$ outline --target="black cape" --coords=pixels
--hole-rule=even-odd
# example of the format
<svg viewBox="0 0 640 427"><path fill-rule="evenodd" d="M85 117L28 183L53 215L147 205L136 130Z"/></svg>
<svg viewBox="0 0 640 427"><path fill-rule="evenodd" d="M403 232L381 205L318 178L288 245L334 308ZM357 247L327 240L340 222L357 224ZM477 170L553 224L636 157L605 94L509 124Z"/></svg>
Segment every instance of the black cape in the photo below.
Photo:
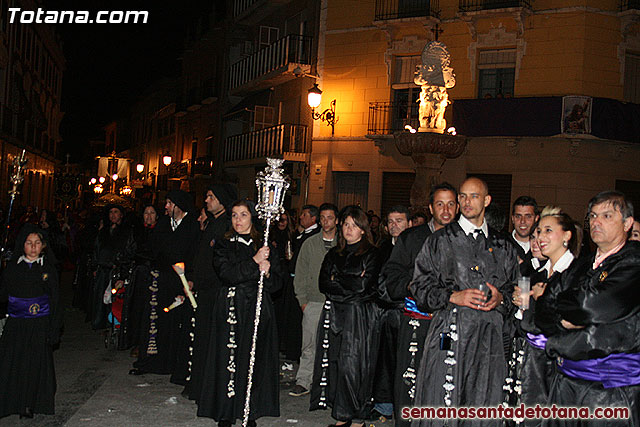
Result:
<svg viewBox="0 0 640 427"><path fill-rule="evenodd" d="M229 230L231 223L228 215L224 213L217 218L211 220L200 238L198 249L195 259L195 264L193 277L194 287L198 304L195 315L195 325L193 345L193 352L190 360L191 366L185 391L190 400L199 400L203 381L206 359L208 352L213 320L213 311L220 289L223 285L213 266L214 252L215 243L224 238L224 234Z"/></svg>
<svg viewBox="0 0 640 427"><path fill-rule="evenodd" d="M45 295L49 295L50 315L32 318L8 318L0 340L0 417L15 414L26 413L25 408L30 408L34 413L53 414L56 382L52 352L52 348L59 340L61 325L57 269L45 256L44 266L34 262L31 267L25 262L16 263L15 259L11 261L3 272L0 287L0 301L6 302L9 296L24 298L31 298Z"/></svg>
<svg viewBox="0 0 640 427"><path fill-rule="evenodd" d="M640 243L631 241L626 243L618 252L609 256L595 269L591 268L595 257L579 259L576 267L562 274L564 291L557 296L557 319L564 319L575 325L585 326L581 329L567 330L556 324L556 334L549 337L545 350L553 357L575 360L602 358L615 353L640 353L640 250ZM601 383L573 378L560 374L552 384L549 399L560 406L629 407L631 418L617 424L610 420L608 425L640 426L640 385L636 384L622 387L604 388ZM559 420L546 420L544 426L564 426L570 423Z"/></svg>
<svg viewBox="0 0 640 427"><path fill-rule="evenodd" d="M467 236L458 223L454 222L439 230L429 237L417 258L414 275L410 290L420 311L434 313L426 339L417 381L416 406L445 406L445 376L449 374L449 365L444 363L449 351L440 349L440 334L449 332L453 319L457 316L457 341L452 339L451 346L456 362L450 369L455 387L451 393L451 406L495 406L502 402L505 373L505 359L503 343L503 329L504 317L512 311L511 297L518 272L517 253L513 245L490 228L488 238ZM475 288L486 281L494 285L503 296L503 303L490 312L455 306L448 301L454 291ZM442 425L442 420L424 420L413 423L421 426ZM495 420L485 420L473 425L495 426ZM462 420L450 420L449 425L454 426L467 424Z"/></svg>
<svg viewBox="0 0 640 427"><path fill-rule="evenodd" d="M205 365L201 396L198 402L198 416L208 417L218 421L228 421L232 422L243 417L248 375L250 353L254 324L258 285L260 274L258 266L252 258L257 251L256 242L249 245L242 243L250 240L249 236L234 235L231 240L225 239L218 241L214 248L214 267L223 284L219 292L213 312L213 320L207 360ZM265 277L252 386L249 418L253 420L266 416L279 417L279 368L277 331L274 310L270 294L281 286L281 272L276 251L270 249L270 277Z"/></svg>
<svg viewBox="0 0 640 427"><path fill-rule="evenodd" d="M356 253L356 247L347 245L342 252L336 247L329 250L325 257L320 271L319 282L320 290L327 298L318 326L317 343L310 406L311 410L331 407L333 419L344 421L369 418L371 412L374 377L379 340L379 324L381 311L375 301L381 293L378 287L378 276L381 265L379 250L373 246L360 255Z"/></svg>
<svg viewBox="0 0 640 427"><path fill-rule="evenodd" d="M161 217L150 237L153 256L152 269L158 272L156 296L157 300L155 325L157 330L156 336L157 354L147 354L148 346L151 335L148 327L143 329L147 332L140 349L138 360L134 363L134 367L144 372L149 372L159 374L173 374L177 364L178 357L188 357L188 342L184 337L183 328L190 327L192 310L188 298L181 306L166 313L163 308L170 306L178 295L184 296L184 289L180 279L171 266L179 262L185 262L185 274L189 280L193 270L193 260L197 247L196 243L200 230L194 214L187 214L174 232L171 227L168 217ZM151 299L145 311L145 324L149 325L151 321ZM186 379L187 372L181 372L180 376Z"/></svg>
<svg viewBox="0 0 640 427"><path fill-rule="evenodd" d="M432 234L428 224L423 224L406 230L399 236L387 261L381 271L379 280L383 291L383 300L388 304L394 306L395 315L392 322L388 322L388 329L397 324L397 330L387 330L383 335L387 336L387 346L395 354L386 356L392 364L394 413L397 426L410 425L409 421L403 420L400 416L402 407L412 406L415 394L415 377L411 376L417 372L424 346L424 341L431 320L425 319L412 318L403 310L405 298L410 296L408 286L412 279L416 258L428 236ZM375 397L380 396L379 391Z"/></svg>

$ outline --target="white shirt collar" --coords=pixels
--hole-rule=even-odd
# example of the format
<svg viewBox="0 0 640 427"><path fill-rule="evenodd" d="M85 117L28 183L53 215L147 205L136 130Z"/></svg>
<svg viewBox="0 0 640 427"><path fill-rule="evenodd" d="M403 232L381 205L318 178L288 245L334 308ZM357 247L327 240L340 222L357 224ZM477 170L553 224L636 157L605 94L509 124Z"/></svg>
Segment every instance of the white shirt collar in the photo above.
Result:
<svg viewBox="0 0 640 427"><path fill-rule="evenodd" d="M566 270L570 265L574 259L574 255L568 249L558 260L554 266L554 272L560 273ZM547 276L550 271L551 267L551 260L548 260L545 264L543 268L547 271Z"/></svg>
<svg viewBox="0 0 640 427"><path fill-rule="evenodd" d="M488 228L486 220L484 218L481 227L478 227L472 223L462 215L460 215L458 223L464 231L466 235L473 235L475 230L479 228L483 231L484 235L488 238Z"/></svg>
<svg viewBox="0 0 640 427"><path fill-rule="evenodd" d="M188 212L185 212L184 216L181 219L177 220L176 220L172 217L170 218L171 222L171 226L173 231L175 231L185 217L187 216Z"/></svg>
<svg viewBox="0 0 640 427"><path fill-rule="evenodd" d="M233 236L230 240L232 242L239 242L244 244L248 246L252 244L253 242L253 241L250 237L247 241L244 236L235 235L237 236Z"/></svg>
<svg viewBox="0 0 640 427"><path fill-rule="evenodd" d="M296 239L301 239L301 237L305 234L309 233L318 227L318 225L319 224L315 223L313 225L307 228L301 233L297 236L296 235Z"/></svg>
<svg viewBox="0 0 640 427"><path fill-rule="evenodd" d="M540 267L540 260L534 257L532 257L531 260L531 264L535 270L538 270Z"/></svg>
<svg viewBox="0 0 640 427"><path fill-rule="evenodd" d="M530 241L528 240L525 242L520 241L516 236L516 233L515 228L512 232L512 236L515 241L521 246L525 253L528 253L530 250Z"/></svg>
<svg viewBox="0 0 640 427"><path fill-rule="evenodd" d="M17 264L18 264L24 261L25 262L29 264L36 263L40 264L42 267L44 260L43 256L38 257L36 260L32 261L31 261L26 258L27 257L23 255L21 256L20 256L17 262Z"/></svg>

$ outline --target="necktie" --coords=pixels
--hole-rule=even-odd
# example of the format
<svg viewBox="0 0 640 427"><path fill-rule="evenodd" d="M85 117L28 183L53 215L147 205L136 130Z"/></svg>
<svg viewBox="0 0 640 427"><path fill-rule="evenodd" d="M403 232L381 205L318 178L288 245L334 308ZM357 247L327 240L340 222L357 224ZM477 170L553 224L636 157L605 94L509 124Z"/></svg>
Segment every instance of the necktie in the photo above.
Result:
<svg viewBox="0 0 640 427"><path fill-rule="evenodd" d="M485 238L484 233L482 229L479 228L472 231L475 239L477 240L480 237Z"/></svg>

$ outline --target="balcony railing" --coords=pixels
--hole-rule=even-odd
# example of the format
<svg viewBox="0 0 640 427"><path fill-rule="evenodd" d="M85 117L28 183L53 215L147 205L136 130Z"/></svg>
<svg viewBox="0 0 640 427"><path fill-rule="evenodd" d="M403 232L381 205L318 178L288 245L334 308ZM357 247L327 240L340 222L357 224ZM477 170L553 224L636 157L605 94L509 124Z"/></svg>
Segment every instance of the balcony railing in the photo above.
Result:
<svg viewBox="0 0 640 427"><path fill-rule="evenodd" d="M640 10L640 0L620 0L619 4L619 8L621 11L632 10Z"/></svg>
<svg viewBox="0 0 640 427"><path fill-rule="evenodd" d="M375 21L398 19L416 17L425 17L430 16L435 17L439 17L440 12L438 0L376 0L375 17Z"/></svg>
<svg viewBox="0 0 640 427"><path fill-rule="evenodd" d="M233 64L230 68L230 90L237 89L236 88L268 73L279 69L289 64L311 64L311 55L312 37L308 36L294 35L288 35L267 46L255 53Z"/></svg>
<svg viewBox="0 0 640 427"><path fill-rule="evenodd" d="M241 15L257 3L261 2L263 0L235 0L233 4L233 17L236 18Z"/></svg>
<svg viewBox="0 0 640 427"><path fill-rule="evenodd" d="M286 153L305 153L307 149L307 127L303 125L287 124L281 124L272 127L234 136L227 138L224 149L224 161L227 162L254 159L269 156L275 156L282 155Z"/></svg>
<svg viewBox="0 0 640 427"><path fill-rule="evenodd" d="M509 8L523 7L530 8L531 6L531 0L459 0L459 11L464 12Z"/></svg>
<svg viewBox="0 0 640 427"><path fill-rule="evenodd" d="M408 125L417 130L420 126L418 117L419 107L418 103L414 103L374 102L369 105L368 134L391 134L398 131L404 131L406 126Z"/></svg>

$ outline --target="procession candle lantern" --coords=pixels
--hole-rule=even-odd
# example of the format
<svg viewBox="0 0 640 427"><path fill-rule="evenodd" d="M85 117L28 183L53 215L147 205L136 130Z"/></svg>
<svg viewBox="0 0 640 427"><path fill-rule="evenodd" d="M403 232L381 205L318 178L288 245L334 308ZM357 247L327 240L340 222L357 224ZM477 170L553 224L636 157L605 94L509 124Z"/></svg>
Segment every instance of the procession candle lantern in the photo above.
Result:
<svg viewBox="0 0 640 427"><path fill-rule="evenodd" d="M258 192L258 201L256 208L259 218L266 221L264 236L263 246L268 246L270 225L272 221L277 221L284 210L283 204L284 200L284 195L290 184L290 178L284 174L284 170L281 167L284 161L283 159L279 159L267 158L267 167L256 175L256 184ZM250 409L250 402L252 383L254 369L258 330L260 318L265 272L261 271L258 286L257 299L255 311L254 326L250 354L247 387L244 409L243 424L244 427L248 425Z"/></svg>

